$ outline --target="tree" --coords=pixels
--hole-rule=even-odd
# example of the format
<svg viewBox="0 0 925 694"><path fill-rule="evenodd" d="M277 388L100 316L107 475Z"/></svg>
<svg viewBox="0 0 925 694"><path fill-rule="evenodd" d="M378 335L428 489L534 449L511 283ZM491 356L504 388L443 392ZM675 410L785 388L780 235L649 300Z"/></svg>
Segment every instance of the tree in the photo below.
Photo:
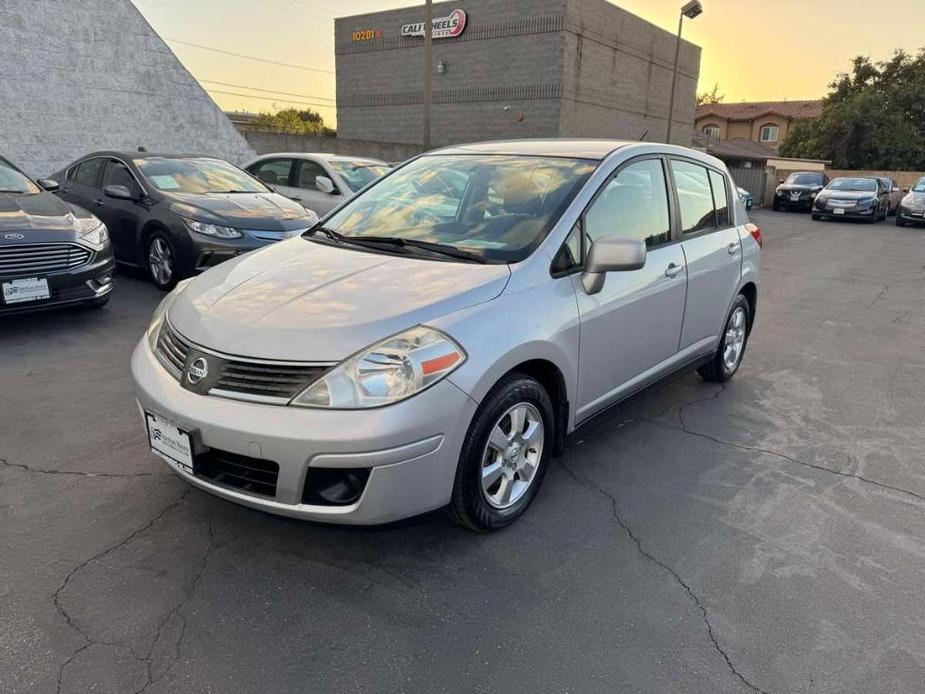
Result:
<svg viewBox="0 0 925 694"><path fill-rule="evenodd" d="M278 132L297 134L318 134L331 132L325 127L323 117L318 113L309 109L301 110L293 108L281 109L275 113L262 113L258 115L254 122L257 127Z"/></svg>
<svg viewBox="0 0 925 694"><path fill-rule="evenodd" d="M725 99L725 95L720 93L718 83L715 83L710 91L697 94L696 99L696 103L698 106L708 104L716 104L720 103Z"/></svg>
<svg viewBox="0 0 925 694"><path fill-rule="evenodd" d="M818 119L796 121L781 148L783 156L832 160L833 167L843 169L918 170L925 167L925 51L921 51L914 57L898 49L890 60L874 63L865 55L854 58L850 72L839 73L829 87L830 91L824 100L822 114Z"/></svg>

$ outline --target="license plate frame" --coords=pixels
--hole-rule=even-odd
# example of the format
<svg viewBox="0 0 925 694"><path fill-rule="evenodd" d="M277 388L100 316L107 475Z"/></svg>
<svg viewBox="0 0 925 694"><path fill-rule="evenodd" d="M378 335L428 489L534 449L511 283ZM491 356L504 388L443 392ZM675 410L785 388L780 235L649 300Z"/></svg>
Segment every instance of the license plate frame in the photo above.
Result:
<svg viewBox="0 0 925 694"><path fill-rule="evenodd" d="M845 210L844 208L840 207L835 207L837 208L833 208L833 214L838 215L844 215L846 211Z"/></svg>
<svg viewBox="0 0 925 694"><path fill-rule="evenodd" d="M52 298L47 278L43 277L27 277L12 279L2 283L2 300L4 305L15 305L46 300Z"/></svg>
<svg viewBox="0 0 925 694"><path fill-rule="evenodd" d="M791 193L790 197L790 201L794 202L798 202L800 199L800 194L798 193Z"/></svg>
<svg viewBox="0 0 925 694"><path fill-rule="evenodd" d="M195 468L193 443L191 433L172 421L151 412L145 411L145 420L148 433L149 448L153 453L164 460L174 469L192 476Z"/></svg>

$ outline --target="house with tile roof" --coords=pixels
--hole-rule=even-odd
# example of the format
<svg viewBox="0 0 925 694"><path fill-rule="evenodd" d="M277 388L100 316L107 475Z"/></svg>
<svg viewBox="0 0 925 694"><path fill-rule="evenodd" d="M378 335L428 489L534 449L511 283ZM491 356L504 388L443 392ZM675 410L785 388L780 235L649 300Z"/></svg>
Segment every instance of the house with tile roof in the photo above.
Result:
<svg viewBox="0 0 925 694"><path fill-rule="evenodd" d="M796 100L788 101L750 102L706 104L697 107L695 117L695 132L704 135L712 142L735 141L748 141L757 143L777 152L795 121L820 117L822 112L822 100Z"/></svg>

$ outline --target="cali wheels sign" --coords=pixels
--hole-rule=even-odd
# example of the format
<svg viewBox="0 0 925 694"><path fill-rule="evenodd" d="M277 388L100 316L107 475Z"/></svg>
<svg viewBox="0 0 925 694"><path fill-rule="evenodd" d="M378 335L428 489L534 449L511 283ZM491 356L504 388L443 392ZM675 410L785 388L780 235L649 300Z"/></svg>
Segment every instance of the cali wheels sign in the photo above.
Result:
<svg viewBox="0 0 925 694"><path fill-rule="evenodd" d="M432 38L436 39L441 38L451 38L459 36L465 28L467 20L467 16L464 10L458 9L454 9L447 17L432 18ZM401 32L401 36L425 36L425 27L424 22L418 22L402 25Z"/></svg>

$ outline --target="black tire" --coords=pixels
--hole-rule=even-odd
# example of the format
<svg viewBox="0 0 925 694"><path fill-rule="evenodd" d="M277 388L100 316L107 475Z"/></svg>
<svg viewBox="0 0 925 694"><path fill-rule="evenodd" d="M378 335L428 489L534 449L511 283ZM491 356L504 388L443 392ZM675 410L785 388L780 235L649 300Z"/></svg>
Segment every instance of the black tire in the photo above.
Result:
<svg viewBox="0 0 925 694"><path fill-rule="evenodd" d="M144 262L149 276L156 286L163 291L171 291L180 279L177 254L174 245L167 234L160 230L155 230L146 239L144 249ZM157 248L157 255L168 253L171 261L168 272L159 267L155 268L152 253L153 248Z"/></svg>
<svg viewBox="0 0 925 694"><path fill-rule="evenodd" d="M535 378L516 372L508 375L495 385L482 402L475 414L465 437L456 473L449 510L450 517L456 522L475 531L484 532L498 530L510 524L523 514L535 497L542 483L554 445L556 420L551 399L544 387ZM510 409L522 404L530 404L540 416L543 426L543 442L536 467L529 485L512 505L506 508L497 508L491 505L482 489L483 460L491 432Z"/></svg>
<svg viewBox="0 0 925 694"><path fill-rule="evenodd" d="M772 201L772 210L775 211L779 211L780 207L780 206L777 200L776 199Z"/></svg>
<svg viewBox="0 0 925 694"><path fill-rule="evenodd" d="M874 212L870 218L866 218L864 222L871 224L875 224L879 221L880 215L880 211L879 206L874 210Z"/></svg>
<svg viewBox="0 0 925 694"><path fill-rule="evenodd" d="M907 226L907 224L901 217L898 213L897 213L895 217L895 225L899 227L903 227Z"/></svg>
<svg viewBox="0 0 925 694"><path fill-rule="evenodd" d="M744 295L739 294L730 309L723 330L723 335L717 350L710 362L698 368L698 373L704 380L712 382L724 382L730 379L737 371L744 357L752 322L751 310L748 301ZM727 367L724 357L727 336L731 328L731 322L736 312L740 309L744 311L744 334L740 350L735 363L731 368Z"/></svg>
<svg viewBox="0 0 925 694"><path fill-rule="evenodd" d="M814 221L819 221L822 219L821 218L818 214L812 213L811 215L811 219Z"/></svg>

